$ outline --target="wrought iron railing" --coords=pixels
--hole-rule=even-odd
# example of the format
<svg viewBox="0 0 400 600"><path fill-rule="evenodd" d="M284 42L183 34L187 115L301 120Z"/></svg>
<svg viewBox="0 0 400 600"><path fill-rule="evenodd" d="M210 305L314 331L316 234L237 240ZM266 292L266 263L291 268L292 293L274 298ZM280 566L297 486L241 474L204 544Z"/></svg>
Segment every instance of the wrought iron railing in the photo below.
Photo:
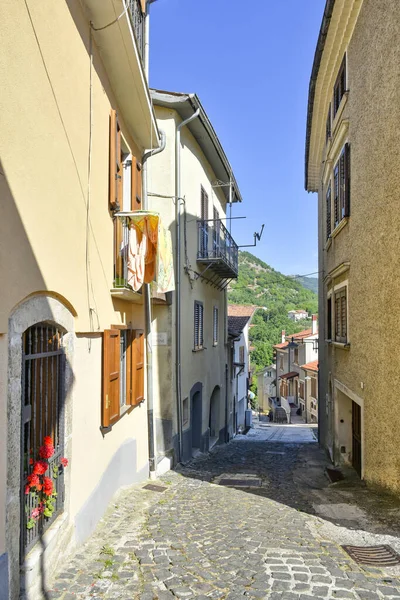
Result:
<svg viewBox="0 0 400 600"><path fill-rule="evenodd" d="M224 261L236 274L238 271L238 247L228 230L220 220L210 220L208 221L198 220L198 251L197 258L200 260L219 260Z"/></svg>
<svg viewBox="0 0 400 600"><path fill-rule="evenodd" d="M129 11L132 25L136 40L138 48L142 61L144 61L144 48L145 36L144 32L145 28L145 16L142 10L141 4L140 0L129 0Z"/></svg>

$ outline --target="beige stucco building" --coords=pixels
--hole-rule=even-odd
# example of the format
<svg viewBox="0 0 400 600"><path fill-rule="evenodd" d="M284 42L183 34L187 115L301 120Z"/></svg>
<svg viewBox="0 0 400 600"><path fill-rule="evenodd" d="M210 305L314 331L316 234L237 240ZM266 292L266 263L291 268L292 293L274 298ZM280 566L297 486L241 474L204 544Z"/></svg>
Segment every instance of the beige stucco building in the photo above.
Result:
<svg viewBox="0 0 400 600"><path fill-rule="evenodd" d="M39 584L41 545L36 542L44 535L46 547L44 563L47 574L57 568L66 551L89 536L115 491L121 486L148 478L147 410L144 395L144 311L141 293L132 293L122 275L121 224L115 213L127 204L140 208L140 169L145 149L158 147L159 137L143 66L144 2L131 1L129 11L120 0L16 2L5 0L0 5L0 69L2 85L0 100L0 275L2 283L0 298L0 598L17 598L20 584L20 564L24 564L22 583L33 597ZM44 436L51 436L55 449L50 468L59 466L59 476L53 483L58 493L52 518L34 519L32 528L26 528L36 501L24 489ZM70 463L63 471L59 462L64 455Z"/></svg>
<svg viewBox="0 0 400 600"><path fill-rule="evenodd" d="M400 87L400 3L396 0L327 0L311 76L309 99L306 150L306 190L318 193L320 286L319 291L320 343L319 370L320 379L319 402L320 442L328 448L335 463L350 463L368 483L400 494L400 455L398 441L400 418L398 399L399 360L393 345L399 334L400 284L397 269L399 247L398 198L400 189L399 168L400 143L398 126L400 114L398 91Z"/></svg>
<svg viewBox="0 0 400 600"><path fill-rule="evenodd" d="M206 451L215 443L229 439L234 429L235 416L228 392L227 283L238 275L238 248L230 234L226 216L227 203L241 201L240 193L230 165L217 136L198 97L194 94L185 94L152 90L152 97L159 127L166 139L165 149L148 162L148 203L150 209L159 213L164 224L171 232L175 261L175 279L176 289L169 305L154 305L152 319L154 414L157 472L162 472L178 461L186 461L199 451Z"/></svg>

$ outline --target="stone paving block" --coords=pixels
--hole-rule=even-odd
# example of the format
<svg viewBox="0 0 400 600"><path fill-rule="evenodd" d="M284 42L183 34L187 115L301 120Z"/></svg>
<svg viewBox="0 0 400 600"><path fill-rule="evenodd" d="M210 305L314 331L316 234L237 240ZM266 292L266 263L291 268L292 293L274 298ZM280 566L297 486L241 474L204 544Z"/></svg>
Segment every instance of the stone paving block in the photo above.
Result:
<svg viewBox="0 0 400 600"><path fill-rule="evenodd" d="M342 590L334 589L332 592L332 597L337 598L349 598L354 599L355 597L354 593L348 590Z"/></svg>
<svg viewBox="0 0 400 600"><path fill-rule="evenodd" d="M378 591L385 596L400 596L400 588L389 587L385 586L378 586Z"/></svg>
<svg viewBox="0 0 400 600"><path fill-rule="evenodd" d="M366 590L356 590L357 597L361 600L378 600L382 597L377 594L377 593Z"/></svg>

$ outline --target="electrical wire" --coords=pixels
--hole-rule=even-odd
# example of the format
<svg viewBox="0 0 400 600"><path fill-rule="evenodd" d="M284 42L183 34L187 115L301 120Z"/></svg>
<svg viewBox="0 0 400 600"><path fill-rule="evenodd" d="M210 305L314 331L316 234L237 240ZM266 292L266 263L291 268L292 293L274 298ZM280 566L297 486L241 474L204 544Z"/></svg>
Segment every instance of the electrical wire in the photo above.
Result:
<svg viewBox="0 0 400 600"><path fill-rule="evenodd" d="M98 28L94 27L93 23L91 21L90 24L91 28L95 31L101 31L111 26L120 20L126 13L129 7L127 3L126 5L124 0L123 0L124 10L118 17L111 22L103 26Z"/></svg>

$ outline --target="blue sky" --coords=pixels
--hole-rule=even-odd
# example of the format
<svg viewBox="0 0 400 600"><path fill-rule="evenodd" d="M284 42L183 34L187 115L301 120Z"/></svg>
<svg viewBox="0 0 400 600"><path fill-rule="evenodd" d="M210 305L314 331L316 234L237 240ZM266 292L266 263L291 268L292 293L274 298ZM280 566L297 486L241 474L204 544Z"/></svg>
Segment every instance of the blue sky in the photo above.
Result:
<svg viewBox="0 0 400 600"><path fill-rule="evenodd" d="M238 245L253 243L253 233L265 223L263 238L256 248L247 249L276 269L287 274L304 274L317 271L317 196L304 192L304 151L308 87L314 53L325 2L321 0L157 0L151 8L150 83L152 87L174 91L197 93L219 137L232 166L243 197L243 203L234 205L233 216L247 216L246 220L232 221L232 232Z"/></svg>

